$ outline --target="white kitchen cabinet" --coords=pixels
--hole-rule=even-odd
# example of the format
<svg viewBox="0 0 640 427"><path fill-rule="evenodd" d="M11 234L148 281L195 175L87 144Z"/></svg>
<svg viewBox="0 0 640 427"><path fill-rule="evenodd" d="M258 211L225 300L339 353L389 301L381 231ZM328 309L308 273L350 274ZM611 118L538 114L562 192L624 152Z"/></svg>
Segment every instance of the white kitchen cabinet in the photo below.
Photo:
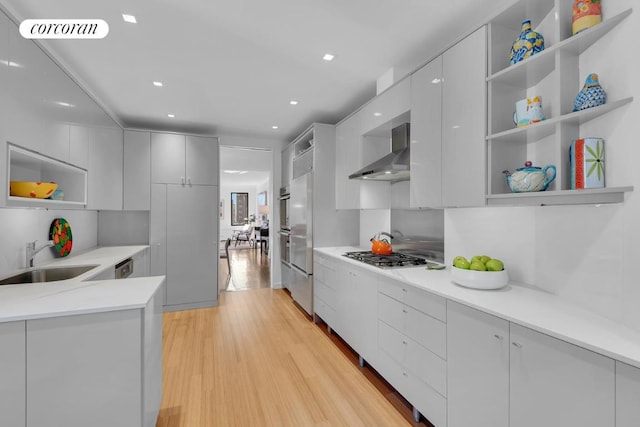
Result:
<svg viewBox="0 0 640 427"><path fill-rule="evenodd" d="M486 132L486 92L487 56L486 27L482 27L443 53L442 58L442 67L444 79L442 83L442 199L444 207L457 207L484 206L486 190L486 146L484 139Z"/></svg>
<svg viewBox="0 0 640 427"><path fill-rule="evenodd" d="M103 426L134 426L151 427L155 425L162 391L162 311L159 296L157 292L144 308L71 316L31 320L27 320L27 365L26 380L27 418L29 427L62 426L68 427Z"/></svg>
<svg viewBox="0 0 640 427"><path fill-rule="evenodd" d="M148 211L151 207L151 133L147 131L142 131L124 130L124 178L123 210L139 210Z"/></svg>
<svg viewBox="0 0 640 427"><path fill-rule="evenodd" d="M614 394L615 384L613 360L557 339L465 306L447 301L447 359L449 427L475 425L493 427L508 426L512 427L557 426L614 426Z"/></svg>
<svg viewBox="0 0 640 427"><path fill-rule="evenodd" d="M361 141L360 125L361 117L356 113L341 122L336 127L336 143L335 152L336 156L335 165L335 201L336 209L340 210L345 209L360 209L360 192L361 180L350 180L349 175L359 169L361 164L361 153L360 149Z"/></svg>
<svg viewBox="0 0 640 427"><path fill-rule="evenodd" d="M390 129L402 123L395 121L409 111L411 106L411 78L405 78L384 91L362 107L356 114L361 115L360 126L360 134L365 135L383 127ZM362 149L367 149L363 145Z"/></svg>
<svg viewBox="0 0 640 427"><path fill-rule="evenodd" d="M26 403L25 399L26 391L24 378L26 374L26 338L25 331L26 326L24 321L17 321L13 322L0 323L0 378L3 378L0 382L0 425L7 427L24 427L26 423Z"/></svg>
<svg viewBox="0 0 640 427"><path fill-rule="evenodd" d="M217 185L218 181L219 162L218 157L218 143L217 138L198 137L175 134L151 133L151 182L156 183L191 185Z"/></svg>
<svg viewBox="0 0 640 427"><path fill-rule="evenodd" d="M151 276L165 276L167 271L166 267L167 263L167 185L163 184L152 184L151 189L151 200L149 240L149 267ZM162 295L163 303L166 306L166 288L167 284L166 280L163 285Z"/></svg>
<svg viewBox="0 0 640 427"><path fill-rule="evenodd" d="M166 303L169 308L181 309L190 305L197 306L211 306L217 303L218 262L217 225L218 217L218 187L194 185L186 186L168 184L166 198Z"/></svg>
<svg viewBox="0 0 640 427"><path fill-rule="evenodd" d="M313 299L314 313L322 319L329 327L334 328L338 321L338 314L339 298L336 289L338 277L338 265L328 257L314 253L314 280L313 289L314 295Z"/></svg>
<svg viewBox="0 0 640 427"><path fill-rule="evenodd" d="M437 208L442 207L442 83L443 79L442 56L438 56L411 76L411 121L410 144L410 164L411 171L409 203L411 207L420 207Z"/></svg>
<svg viewBox="0 0 640 427"><path fill-rule="evenodd" d="M553 427L577 426L588 427L615 426L615 375L614 360L512 323L510 327L511 352L510 357L510 427L536 427L542 425Z"/></svg>
<svg viewBox="0 0 640 427"><path fill-rule="evenodd" d="M118 127L111 128L73 125L70 130L70 140L77 146L83 144L89 144L88 193L88 199L87 208L97 210L122 210L123 190L123 130Z"/></svg>
<svg viewBox="0 0 640 427"><path fill-rule="evenodd" d="M509 427L509 325L507 321L451 301L447 301L447 374L448 378L447 413L448 427Z"/></svg>
<svg viewBox="0 0 640 427"><path fill-rule="evenodd" d="M571 30L572 13L571 2L557 2L550 0L531 2L520 0L491 20L489 27L489 74L487 80L488 102L487 169L487 205L518 205L593 204L623 202L625 192L632 191L632 186L608 187L603 189L571 190L571 177L569 157L569 148L572 140L595 135L607 139L607 121L616 119L601 119L606 115L620 114L620 110L633 101L628 88L621 85L619 79L610 78L606 86L608 96L606 104L573 113L574 100L589 73L606 69L618 59L616 49L610 49L615 43L611 40L603 40L606 34L622 25L633 10L628 9L616 14L606 14L600 24L574 35ZM512 193L507 186L502 171L522 167L526 161L531 161L537 166L554 165L558 174L545 192ZM519 63L511 65L508 59L509 45L520 33L519 21L530 19L534 30L542 33L545 40L545 50ZM541 96L546 120L517 128L512 119L515 101L534 96ZM605 185L609 170L614 170L617 165L608 164L605 170ZM625 150L623 141L610 141L621 150ZM595 125L603 131L593 130Z"/></svg>
<svg viewBox="0 0 640 427"><path fill-rule="evenodd" d="M146 249L136 254L132 257L133 263L133 272L129 277L133 278L136 277L144 277L149 276L149 249Z"/></svg>
<svg viewBox="0 0 640 427"><path fill-rule="evenodd" d="M640 369L620 362L616 362L616 414L615 418L616 422L616 427L636 427L640 425L640 407L639 403L640 393Z"/></svg>
<svg viewBox="0 0 640 427"><path fill-rule="evenodd" d="M447 394L446 303L443 298L388 278L380 278L378 285L378 356L379 362L376 368L414 407L414 418L421 414L436 426L447 426Z"/></svg>
<svg viewBox="0 0 640 427"><path fill-rule="evenodd" d="M338 283L336 287L337 299L337 315L336 330L343 339L358 353L360 357L374 366L376 365L377 347L377 274L346 263L340 263L338 270Z"/></svg>
<svg viewBox="0 0 640 427"><path fill-rule="evenodd" d="M292 179L294 148L294 144L289 144L282 150L281 155L281 187L290 187Z"/></svg>

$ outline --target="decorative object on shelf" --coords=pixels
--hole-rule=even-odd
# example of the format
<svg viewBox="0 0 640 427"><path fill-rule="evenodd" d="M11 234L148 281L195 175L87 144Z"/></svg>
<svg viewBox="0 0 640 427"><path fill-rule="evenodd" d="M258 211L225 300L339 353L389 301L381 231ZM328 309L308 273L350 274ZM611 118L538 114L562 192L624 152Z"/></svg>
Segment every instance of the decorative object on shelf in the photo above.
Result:
<svg viewBox="0 0 640 427"><path fill-rule="evenodd" d="M602 105L606 103L606 93L600 84L596 73L590 73L587 77L584 85L576 97L573 110L574 112Z"/></svg>
<svg viewBox="0 0 640 427"><path fill-rule="evenodd" d="M569 149L569 156L571 172L571 189L580 189L601 188L605 188L604 163L604 139L596 137L590 137L581 139L574 140Z"/></svg>
<svg viewBox="0 0 640 427"><path fill-rule="evenodd" d="M531 20L523 20L522 25L521 32L517 39L513 43L509 59L511 64L515 64L535 54L544 50L544 39L542 35L532 30L531 24Z"/></svg>
<svg viewBox="0 0 640 427"><path fill-rule="evenodd" d="M53 192L49 198L52 200L56 200L60 201L64 200L64 194L63 190L58 188Z"/></svg>
<svg viewBox="0 0 640 427"><path fill-rule="evenodd" d="M10 196L44 199L50 197L57 188L57 184L54 182L41 182L19 181L10 181Z"/></svg>
<svg viewBox="0 0 640 427"><path fill-rule="evenodd" d="M54 242L54 247L59 256L64 257L70 254L72 247L72 232L69 223L63 218L55 218L51 223L49 235L51 240Z"/></svg>
<svg viewBox="0 0 640 427"><path fill-rule="evenodd" d="M545 191L549 185L556 178L556 167L553 165L548 165L542 168L533 166L531 161L525 162L525 167L519 168L512 174L507 170L502 171L506 176L506 181L507 185L513 193Z"/></svg>
<svg viewBox="0 0 640 427"><path fill-rule="evenodd" d="M546 119L543 112L541 96L535 96L533 97L520 100L516 102L516 110L513 115L513 121L519 128L530 124L539 122Z"/></svg>
<svg viewBox="0 0 640 427"><path fill-rule="evenodd" d="M572 20L572 31L574 35L582 31L598 24L602 22L601 9L601 0L574 0Z"/></svg>

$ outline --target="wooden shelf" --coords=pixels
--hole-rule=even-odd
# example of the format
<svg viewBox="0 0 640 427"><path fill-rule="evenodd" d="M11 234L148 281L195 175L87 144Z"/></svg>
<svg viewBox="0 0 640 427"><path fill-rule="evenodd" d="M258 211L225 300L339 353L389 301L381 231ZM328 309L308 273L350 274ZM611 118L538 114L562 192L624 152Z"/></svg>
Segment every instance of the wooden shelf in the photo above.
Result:
<svg viewBox="0 0 640 427"><path fill-rule="evenodd" d="M559 205L595 204L616 203L624 202L624 193L633 191L633 186L615 187L599 189L570 190L550 191L546 191L526 193L511 193L486 195L487 205L492 206L508 205L515 206L536 206Z"/></svg>
<svg viewBox="0 0 640 427"><path fill-rule="evenodd" d="M610 102L600 106L566 114L561 116L552 118L526 126L512 129L487 136L485 140L498 141L510 141L516 143L539 140L551 135L555 133L555 124L562 123L578 124L580 125L632 102L634 97L629 97L621 100Z"/></svg>
<svg viewBox="0 0 640 427"><path fill-rule="evenodd" d="M583 52L617 25L633 12L630 8L613 17L608 19L597 25L551 46L523 61L512 65L497 72L487 78L487 82L491 82L505 84L513 86L524 86L529 87L534 86L547 76L551 72L555 69L555 52L560 51L578 55Z"/></svg>

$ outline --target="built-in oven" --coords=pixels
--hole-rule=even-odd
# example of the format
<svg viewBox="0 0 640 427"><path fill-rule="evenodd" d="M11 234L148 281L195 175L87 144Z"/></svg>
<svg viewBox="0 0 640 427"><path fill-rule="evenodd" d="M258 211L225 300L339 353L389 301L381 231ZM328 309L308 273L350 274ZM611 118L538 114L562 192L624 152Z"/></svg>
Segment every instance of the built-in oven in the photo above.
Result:
<svg viewBox="0 0 640 427"><path fill-rule="evenodd" d="M290 215L290 192L289 187L282 187L280 190L280 226L281 230L290 230L289 213Z"/></svg>
<svg viewBox="0 0 640 427"><path fill-rule="evenodd" d="M288 265L290 264L290 231L286 230L281 230L279 234L280 240L280 261Z"/></svg>

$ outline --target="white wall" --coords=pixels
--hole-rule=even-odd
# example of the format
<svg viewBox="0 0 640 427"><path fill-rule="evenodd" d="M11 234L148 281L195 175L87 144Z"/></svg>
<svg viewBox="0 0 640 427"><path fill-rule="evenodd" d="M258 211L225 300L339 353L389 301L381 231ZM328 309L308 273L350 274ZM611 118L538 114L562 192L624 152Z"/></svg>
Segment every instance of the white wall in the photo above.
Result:
<svg viewBox="0 0 640 427"><path fill-rule="evenodd" d="M0 276L8 276L17 270L25 267L25 250L27 242L37 240L39 245L49 239L50 225L54 218L63 217L69 222L72 230L73 243L71 255L97 245L97 211L61 210L27 209L0 209L0 223L3 224L2 241L0 248ZM34 265L40 265L55 258L53 250L46 249L36 255Z"/></svg>
<svg viewBox="0 0 640 427"><path fill-rule="evenodd" d="M545 290L591 311L640 330L640 292L638 268L640 260L640 168L637 161L640 157L637 121L640 116L640 59L628 50L628 42L636 38L636 29L640 27L640 15L636 9L623 23L598 42L597 48L584 52L580 62L580 77L582 81L589 73L596 72L611 101L634 95L633 103L582 126L581 136L604 136L605 140L606 183L608 187L634 185L635 191L626 195L624 203L598 206L518 207L463 209L447 209L445 213L445 256L448 264L455 255L469 256L484 253L504 260L510 277ZM635 5L633 0L623 0L616 2L603 2L603 14L605 18Z"/></svg>

